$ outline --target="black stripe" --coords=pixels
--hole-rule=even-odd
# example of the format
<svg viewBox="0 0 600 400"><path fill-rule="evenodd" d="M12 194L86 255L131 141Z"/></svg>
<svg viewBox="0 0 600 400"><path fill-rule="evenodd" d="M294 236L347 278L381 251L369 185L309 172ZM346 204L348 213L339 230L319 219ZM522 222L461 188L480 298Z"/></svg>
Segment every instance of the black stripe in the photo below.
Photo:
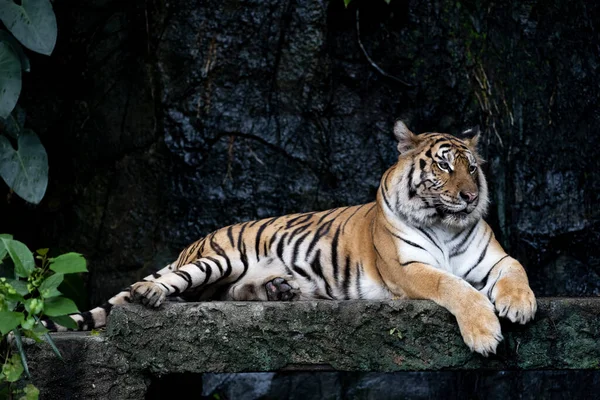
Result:
<svg viewBox="0 0 600 400"><path fill-rule="evenodd" d="M207 264L207 267L205 273L205 278L201 285L203 285L209 282L209 280L212 274L212 268L209 267L211 266Z"/></svg>
<svg viewBox="0 0 600 400"><path fill-rule="evenodd" d="M393 211L393 209L389 201L383 188L384 187L380 187L381 189L381 193L385 203L390 211Z"/></svg>
<svg viewBox="0 0 600 400"><path fill-rule="evenodd" d="M80 314L83 320L82 321L82 329L85 330L91 329L95 328L95 323L92 315L90 311L86 311L81 313Z"/></svg>
<svg viewBox="0 0 600 400"><path fill-rule="evenodd" d="M350 273L351 263L349 255L346 256L344 271L343 290L345 299L350 299L349 293L350 279Z"/></svg>
<svg viewBox="0 0 600 400"><path fill-rule="evenodd" d="M360 206L346 219L347 220L343 223L342 228L342 232L344 232L345 228L349 221L357 212L363 208L366 204L364 204Z"/></svg>
<svg viewBox="0 0 600 400"><path fill-rule="evenodd" d="M239 281L240 279L244 277L247 272L249 265L246 250L246 245L244 241L243 240L243 234L248 224L244 224L241 229L240 234L238 237L238 241L237 246L240 253L240 257L243 265L244 267L242 274L234 281L234 283Z"/></svg>
<svg viewBox="0 0 600 400"><path fill-rule="evenodd" d="M317 250L317 251L314 258L313 259L310 263L311 268L314 273L318 277L323 280L325 280L325 279L322 268L321 261L320 263L321 250Z"/></svg>
<svg viewBox="0 0 600 400"><path fill-rule="evenodd" d="M356 273L356 282L357 298L360 299L362 298L361 282L362 264L363 263L359 263L357 266Z"/></svg>
<svg viewBox="0 0 600 400"><path fill-rule="evenodd" d="M48 330L52 332L56 332L57 328L56 324L50 319L48 317L44 316L41 319L41 320L44 324L44 325Z"/></svg>
<svg viewBox="0 0 600 400"><path fill-rule="evenodd" d="M265 222L258 228L255 240L255 245L256 259L257 263L259 261L260 253L260 242L261 236L266 227L278 218L276 217L273 218ZM265 247L265 249L265 256L267 252Z"/></svg>
<svg viewBox="0 0 600 400"><path fill-rule="evenodd" d="M232 234L233 225L232 225L228 227L227 231L227 235L229 239L230 245L233 247L234 244L233 233Z"/></svg>
<svg viewBox="0 0 600 400"><path fill-rule="evenodd" d="M334 212L338 210L339 210L339 208L335 208L333 209L332 209L327 212L322 216L321 217L317 222L317 224L319 224L328 216Z"/></svg>
<svg viewBox="0 0 600 400"><path fill-rule="evenodd" d="M299 248L302 243L310 233L311 232L308 232L302 236L297 240L296 241L293 248L291 264L292 265L292 269L309 281L311 281L312 280L309 274L296 264L296 261L298 256Z"/></svg>
<svg viewBox="0 0 600 400"><path fill-rule="evenodd" d="M418 227L417 229L427 237L442 253L443 255L443 251L441 248L431 236L422 228Z"/></svg>
<svg viewBox="0 0 600 400"><path fill-rule="evenodd" d="M226 270L222 274L217 281L223 279L227 277L231 274L232 270L232 266L231 261L227 255L227 254L219 244L214 241L213 237L210 242L210 245L213 250L220 256L225 259L226 263Z"/></svg>
<svg viewBox="0 0 600 400"><path fill-rule="evenodd" d="M204 264L200 261L196 261L191 264L194 265L202 272L205 273L206 270Z"/></svg>
<svg viewBox="0 0 600 400"><path fill-rule="evenodd" d="M489 238L477 261L472 267L468 269L466 273L464 274L464 278L466 279L470 272L476 268L481 262L485 257L488 248L490 243L493 236L493 233L490 229L490 233Z"/></svg>
<svg viewBox="0 0 600 400"><path fill-rule="evenodd" d="M158 272L154 272L152 275L154 279L157 279L161 277L161 276Z"/></svg>
<svg viewBox="0 0 600 400"><path fill-rule="evenodd" d="M422 250L427 251L426 249L421 246L402 237L396 234L389 230L390 229L386 227L386 229L390 234L404 242L416 248L418 248Z"/></svg>
<svg viewBox="0 0 600 400"><path fill-rule="evenodd" d="M313 213L301 214L299 216L289 220L287 223L285 228L288 229L301 224L311 219L314 213L315 212L311 212Z"/></svg>
<svg viewBox="0 0 600 400"><path fill-rule="evenodd" d="M413 177L415 165L413 159L412 162L410 170L408 176L408 183L409 199L411 199L416 195L416 191L413 187Z"/></svg>
<svg viewBox="0 0 600 400"><path fill-rule="evenodd" d="M466 235L457 246L454 247L450 254L450 257L452 257L463 254L469 247L474 238L471 239L464 247L467 240L472 234L475 229L479 224L477 221L471 228Z"/></svg>
<svg viewBox="0 0 600 400"><path fill-rule="evenodd" d="M171 292L170 291L169 287L165 284L161 282L154 282L160 285L166 290L167 294Z"/></svg>
<svg viewBox="0 0 600 400"><path fill-rule="evenodd" d="M192 279L190 275L190 274L185 271L181 270L179 270L174 272L174 274L175 274L182 278L186 283L186 287L183 291L183 292L187 290L191 287L192 283Z"/></svg>
<svg viewBox="0 0 600 400"><path fill-rule="evenodd" d="M306 230L312 225L312 221L308 223L297 228L292 231L288 237L288 244L290 244L293 240L293 239Z"/></svg>
<svg viewBox="0 0 600 400"><path fill-rule="evenodd" d="M295 264L293 264L292 267L293 271L294 271L309 281L312 281L311 277L306 271Z"/></svg>
<svg viewBox="0 0 600 400"><path fill-rule="evenodd" d="M338 285L339 279L338 251L339 237L341 230L341 225L338 225L336 232L332 241L331 250L331 256L333 271L333 276L336 286Z"/></svg>
<svg viewBox="0 0 600 400"><path fill-rule="evenodd" d="M478 290L480 290L486 286L491 272L498 264L506 258L510 256L506 255L503 257L498 261L494 264L492 266L488 271L484 277L478 282L474 282L473 285Z"/></svg>
<svg viewBox="0 0 600 400"><path fill-rule="evenodd" d="M283 262L284 243L287 233L284 233L281 238L277 246L277 248L276 253L277 251L277 255Z"/></svg>
<svg viewBox="0 0 600 400"><path fill-rule="evenodd" d="M306 253L306 257L308 258L319 240L324 236L328 234L333 223L333 220L330 220L320 226L319 227L315 233L315 234L309 245Z"/></svg>
<svg viewBox="0 0 600 400"><path fill-rule="evenodd" d="M414 263L422 263L419 261L409 261L407 262L399 264L402 266L406 266Z"/></svg>
<svg viewBox="0 0 600 400"><path fill-rule="evenodd" d="M220 261L212 257L208 256L204 257L202 257L208 260L213 262L217 267L219 270L219 274L222 275L223 273L223 269L221 265Z"/></svg>

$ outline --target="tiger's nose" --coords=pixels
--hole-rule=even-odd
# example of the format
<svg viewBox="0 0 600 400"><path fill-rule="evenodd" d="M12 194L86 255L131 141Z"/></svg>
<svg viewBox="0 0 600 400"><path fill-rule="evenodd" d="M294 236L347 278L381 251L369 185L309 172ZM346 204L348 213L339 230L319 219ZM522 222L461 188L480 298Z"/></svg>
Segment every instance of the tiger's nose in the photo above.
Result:
<svg viewBox="0 0 600 400"><path fill-rule="evenodd" d="M461 191L460 193L460 197L465 201L468 203L472 203L477 199L478 195L477 193L466 191Z"/></svg>

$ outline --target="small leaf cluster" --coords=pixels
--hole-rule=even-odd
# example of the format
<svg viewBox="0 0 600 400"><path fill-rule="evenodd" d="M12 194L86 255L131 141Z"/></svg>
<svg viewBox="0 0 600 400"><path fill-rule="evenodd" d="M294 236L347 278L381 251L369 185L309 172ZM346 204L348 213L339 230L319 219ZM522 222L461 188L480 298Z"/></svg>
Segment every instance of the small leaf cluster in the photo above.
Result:
<svg viewBox="0 0 600 400"><path fill-rule="evenodd" d="M36 204L40 202L46 192L48 177L48 167L47 154L37 135L31 129L25 129L25 112L17 106L22 86L22 72L30 72L30 62L23 47L40 54L49 55L54 51L57 35L57 25L55 15L50 0L21 0L18 5L14 0L0 0L0 19L4 27L0 26L0 175L11 189L26 201ZM16 151L13 144L17 145Z"/></svg>
<svg viewBox="0 0 600 400"><path fill-rule="evenodd" d="M30 378L27 362L23 347L23 337L31 338L37 342L47 341L59 358L62 358L47 330L41 321L47 318L60 325L75 329L78 325L68 316L79 311L73 301L62 295L59 288L66 274L87 272L86 261L79 253L69 253L54 257L48 257L48 249L40 249L33 253L22 243L13 239L11 235L0 234L0 334L2 335L0 360L2 364L0 375L0 396L5 389L12 396L10 384L21 379L23 373ZM24 394L20 399L36 399L38 392L34 386L30 385L19 391ZM8 336L12 336L17 352L12 352L13 346L8 345Z"/></svg>

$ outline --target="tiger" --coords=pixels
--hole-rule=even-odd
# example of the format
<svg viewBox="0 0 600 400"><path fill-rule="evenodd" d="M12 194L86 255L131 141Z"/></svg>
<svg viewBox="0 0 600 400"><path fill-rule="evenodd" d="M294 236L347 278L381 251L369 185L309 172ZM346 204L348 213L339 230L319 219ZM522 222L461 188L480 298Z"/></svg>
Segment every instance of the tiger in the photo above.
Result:
<svg viewBox="0 0 600 400"><path fill-rule="evenodd" d="M485 356L494 353L503 338L498 316L523 324L533 319L538 307L523 266L503 250L490 227L484 220L489 201L486 179L480 167L483 162L477 151L480 129L474 128L457 135L434 132L415 134L399 119L393 127L398 153L397 162L383 173L374 202L317 212L301 213L235 224L216 230L185 248L174 262L122 291L97 308L71 316L82 331L103 327L113 306L134 301L156 309L168 298L191 300L281 301L370 299L375 300L404 299L429 299L447 309L456 318L462 338L470 350Z"/></svg>

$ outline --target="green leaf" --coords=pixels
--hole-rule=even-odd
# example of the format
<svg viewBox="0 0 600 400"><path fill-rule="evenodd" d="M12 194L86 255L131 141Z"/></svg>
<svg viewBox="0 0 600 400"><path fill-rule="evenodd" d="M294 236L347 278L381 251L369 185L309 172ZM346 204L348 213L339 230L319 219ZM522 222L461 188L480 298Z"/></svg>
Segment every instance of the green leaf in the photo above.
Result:
<svg viewBox="0 0 600 400"><path fill-rule="evenodd" d="M7 250L15 266L15 272L18 276L27 277L35 270L35 263L33 255L26 245L18 241L4 238L0 238ZM1 136L0 139L4 139Z"/></svg>
<svg viewBox="0 0 600 400"><path fill-rule="evenodd" d="M45 300L44 305L44 313L48 316L53 317L66 315L76 313L79 311L73 301L64 297L54 297L49 299Z"/></svg>
<svg viewBox="0 0 600 400"><path fill-rule="evenodd" d="M53 351L61 361L65 361L64 360L59 350L53 340L51 336L47 333L44 336L46 340L49 344L51 347Z"/></svg>
<svg viewBox="0 0 600 400"><path fill-rule="evenodd" d="M21 91L22 82L21 81L21 64L18 56L9 43L0 41L0 118L7 118L15 107ZM3 13L0 8L0 15Z"/></svg>
<svg viewBox="0 0 600 400"><path fill-rule="evenodd" d="M72 273L87 272L86 262L82 255L78 253L67 253L58 257L50 259L50 270L59 273L68 274Z"/></svg>
<svg viewBox="0 0 600 400"><path fill-rule="evenodd" d="M78 327L77 323L70 317L65 315L66 316L58 316L50 318L51 320L57 324L67 328L73 329L77 329Z"/></svg>
<svg viewBox="0 0 600 400"><path fill-rule="evenodd" d="M3 242L0 240L0 262L3 260L7 253L7 250ZM8 234L0 234L0 239L2 239L2 238L12 240L13 236Z"/></svg>
<svg viewBox="0 0 600 400"><path fill-rule="evenodd" d="M391 0L383 0L389 5Z"/></svg>
<svg viewBox="0 0 600 400"><path fill-rule="evenodd" d="M20 44L14 37L4 30L0 30L0 40L9 44L12 48L14 52L18 55L21 65L22 71L30 72L30 63L28 58L23 50L22 46Z"/></svg>
<svg viewBox="0 0 600 400"><path fill-rule="evenodd" d="M17 194L25 200L34 204L38 204L44 196L47 187L48 177L48 160L46 151L43 146L38 137L32 130L25 129L18 139L18 150L14 149L9 141L6 137L0 136L0 174L8 186L12 188Z"/></svg>
<svg viewBox="0 0 600 400"><path fill-rule="evenodd" d="M0 118L0 132L8 135L16 139L18 138L22 131L25 123L26 115L25 111L17 104L12 111L8 117L4 118Z"/></svg>
<svg viewBox="0 0 600 400"><path fill-rule="evenodd" d="M31 384L27 384L23 390L25 395L21 396L19 400L38 400L39 398L39 391L35 386Z"/></svg>
<svg viewBox="0 0 600 400"><path fill-rule="evenodd" d="M27 283L24 281L13 279L8 279L7 282L8 283L12 286L19 295L23 296L28 295L29 291L27 287Z"/></svg>
<svg viewBox="0 0 600 400"><path fill-rule="evenodd" d="M33 51L47 55L51 54L56 43L57 33L57 27L56 18L49 0L21 0L21 5L17 5L12 1L1 0L0 3L0 18L4 24L15 37L26 47Z"/></svg>
<svg viewBox="0 0 600 400"><path fill-rule="evenodd" d="M55 273L47 278L43 281L38 289L43 298L53 297L46 293L58 292L57 287L62 283L64 278L64 274L60 273Z"/></svg>
<svg viewBox="0 0 600 400"><path fill-rule="evenodd" d="M47 248L44 248L36 250L36 253L39 255L44 256L48 253L49 249Z"/></svg>
<svg viewBox="0 0 600 400"><path fill-rule="evenodd" d="M345 7L347 8L349 4L350 4L352 0L344 0Z"/></svg>
<svg viewBox="0 0 600 400"><path fill-rule="evenodd" d="M19 379L22 374L24 370L21 360L18 354L13 354L9 360L4 364L2 368L2 372L8 382L15 382Z"/></svg>
<svg viewBox="0 0 600 400"><path fill-rule="evenodd" d="M2 335L6 335L12 330L19 326L24 319L23 313L18 312L0 311L0 332Z"/></svg>
<svg viewBox="0 0 600 400"><path fill-rule="evenodd" d="M13 331L15 340L15 344L19 352L20 357L22 366L23 366L24 371L28 378L31 378L27 363L26 354L25 354L21 336L20 331L17 329Z"/></svg>

